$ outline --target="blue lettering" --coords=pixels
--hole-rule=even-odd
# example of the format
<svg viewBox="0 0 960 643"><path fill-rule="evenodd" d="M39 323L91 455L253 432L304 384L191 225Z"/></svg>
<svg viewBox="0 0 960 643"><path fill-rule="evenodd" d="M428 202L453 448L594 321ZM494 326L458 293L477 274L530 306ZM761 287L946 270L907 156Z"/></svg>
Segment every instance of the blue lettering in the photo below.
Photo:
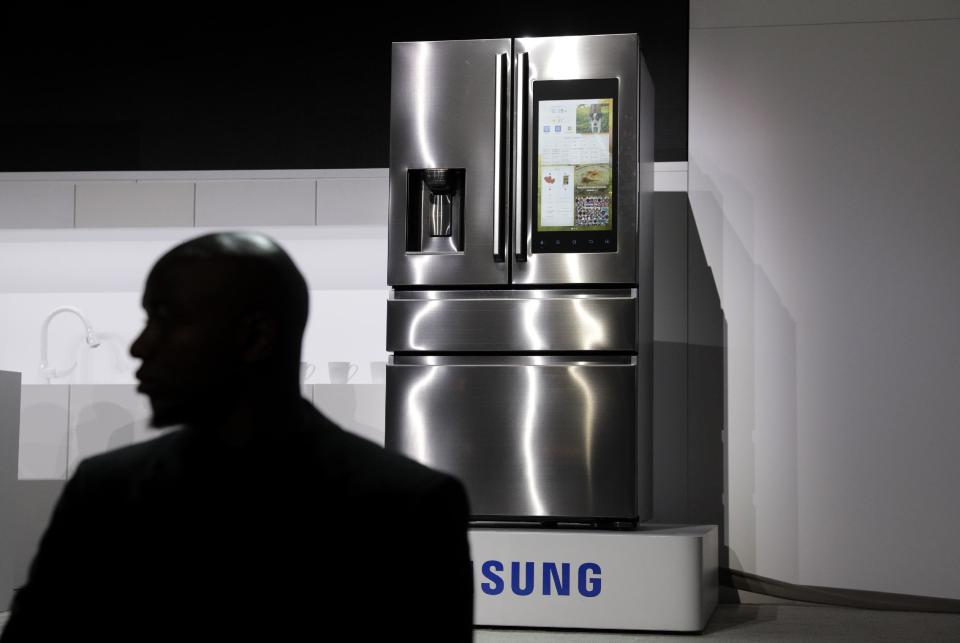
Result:
<svg viewBox="0 0 960 643"><path fill-rule="evenodd" d="M562 563L559 572L556 563L546 562L543 566L543 595L551 595L551 581L557 590L557 594L567 596L570 592L570 563Z"/></svg>
<svg viewBox="0 0 960 643"><path fill-rule="evenodd" d="M570 596L571 591L571 563L567 562L546 562L542 563L542 595ZM534 591L537 562L523 561L510 561L510 588L515 596L530 596ZM602 589L601 566L590 561L579 565L577 572L577 590L581 596L591 598L600 595ZM481 574L485 580L479 584L483 593L492 596L501 595L505 590L505 580L503 576L506 563L498 560L486 560L481 567Z"/></svg>
<svg viewBox="0 0 960 643"><path fill-rule="evenodd" d="M511 584L514 594L521 596L526 596L532 594L534 587L534 571L535 563L526 561L525 566L526 586L523 588L520 587L520 562L511 562Z"/></svg>
<svg viewBox="0 0 960 643"><path fill-rule="evenodd" d="M579 593L585 597L595 597L600 594L601 590L601 577L600 579L601 570L600 566L594 563L584 563L579 567L578 574L578 585ZM596 574L596 577L588 577L589 572Z"/></svg>
<svg viewBox="0 0 960 643"><path fill-rule="evenodd" d="M485 582L480 585L483 592L489 595L498 595L502 593L504 588L504 582L496 573L505 570L502 562L495 560L488 560L482 564L482 575L491 582Z"/></svg>

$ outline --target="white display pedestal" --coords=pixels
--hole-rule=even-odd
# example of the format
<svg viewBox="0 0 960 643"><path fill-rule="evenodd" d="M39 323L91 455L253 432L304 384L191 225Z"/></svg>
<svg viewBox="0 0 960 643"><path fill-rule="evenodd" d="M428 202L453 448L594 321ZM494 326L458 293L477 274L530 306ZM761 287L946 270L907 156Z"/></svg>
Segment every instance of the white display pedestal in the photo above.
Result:
<svg viewBox="0 0 960 643"><path fill-rule="evenodd" d="M476 601L475 622L478 627L491 626L617 630L702 631L718 602L718 539L716 526L672 526L644 525L636 531L616 531L477 528L470 531Z"/></svg>

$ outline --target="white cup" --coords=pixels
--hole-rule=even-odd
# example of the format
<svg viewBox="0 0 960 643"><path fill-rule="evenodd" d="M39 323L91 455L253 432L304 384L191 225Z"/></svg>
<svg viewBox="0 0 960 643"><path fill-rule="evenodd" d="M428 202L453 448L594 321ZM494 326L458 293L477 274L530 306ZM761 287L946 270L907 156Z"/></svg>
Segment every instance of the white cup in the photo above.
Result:
<svg viewBox="0 0 960 643"><path fill-rule="evenodd" d="M373 383L380 384L385 383L386 377L386 362L380 361L375 361L370 363L371 376L371 380Z"/></svg>
<svg viewBox="0 0 960 643"><path fill-rule="evenodd" d="M306 362L300 362L300 372L299 370L300 383L303 384L314 372L316 368L314 364Z"/></svg>
<svg viewBox="0 0 960 643"><path fill-rule="evenodd" d="M346 384L356 373L358 369L358 365L347 362L329 362L329 372L330 382L336 384Z"/></svg>

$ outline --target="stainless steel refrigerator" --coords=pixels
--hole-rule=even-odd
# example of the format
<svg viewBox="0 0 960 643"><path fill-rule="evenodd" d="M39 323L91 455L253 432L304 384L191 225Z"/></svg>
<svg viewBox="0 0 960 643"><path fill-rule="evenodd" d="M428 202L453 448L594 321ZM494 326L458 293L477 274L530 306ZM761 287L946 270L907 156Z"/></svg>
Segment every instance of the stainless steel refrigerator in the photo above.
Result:
<svg viewBox="0 0 960 643"><path fill-rule="evenodd" d="M387 369L386 447L459 477L468 489L474 520L629 525L650 516L651 470L653 88L635 34L394 43L392 59L387 350L392 352Z"/></svg>

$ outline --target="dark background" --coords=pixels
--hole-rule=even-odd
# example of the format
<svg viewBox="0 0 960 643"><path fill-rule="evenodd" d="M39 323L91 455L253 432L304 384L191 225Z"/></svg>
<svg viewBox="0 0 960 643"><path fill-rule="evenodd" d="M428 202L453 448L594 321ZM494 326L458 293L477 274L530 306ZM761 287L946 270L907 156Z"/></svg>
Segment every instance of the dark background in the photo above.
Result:
<svg viewBox="0 0 960 643"><path fill-rule="evenodd" d="M120 7L91 10L2 10L0 26L0 171L184 170L388 167L390 45L392 41L637 32L656 88L656 161L687 160L687 116L688 2L659 0L629 4L584 2L452 4L422 3L383 9L372 3L316 4L311 11L303 6L262 5L255 14L236 5L201 9L194 6L157 5L155 12Z"/></svg>

